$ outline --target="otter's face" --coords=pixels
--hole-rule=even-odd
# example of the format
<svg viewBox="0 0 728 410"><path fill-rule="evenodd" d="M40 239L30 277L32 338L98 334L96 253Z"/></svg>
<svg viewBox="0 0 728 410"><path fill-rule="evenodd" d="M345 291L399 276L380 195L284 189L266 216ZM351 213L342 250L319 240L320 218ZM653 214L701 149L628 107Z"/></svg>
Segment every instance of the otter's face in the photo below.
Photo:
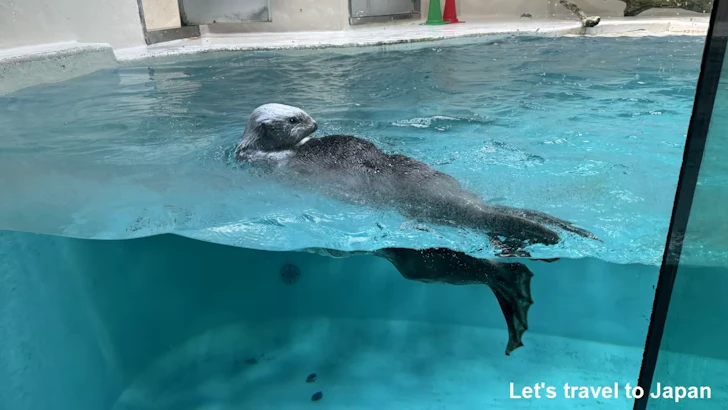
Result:
<svg viewBox="0 0 728 410"><path fill-rule="evenodd" d="M255 109L251 115L248 126L256 132L255 144L256 148L266 151L275 151L289 149L294 147L317 130L317 123L304 111L296 107L280 104L265 104Z"/></svg>

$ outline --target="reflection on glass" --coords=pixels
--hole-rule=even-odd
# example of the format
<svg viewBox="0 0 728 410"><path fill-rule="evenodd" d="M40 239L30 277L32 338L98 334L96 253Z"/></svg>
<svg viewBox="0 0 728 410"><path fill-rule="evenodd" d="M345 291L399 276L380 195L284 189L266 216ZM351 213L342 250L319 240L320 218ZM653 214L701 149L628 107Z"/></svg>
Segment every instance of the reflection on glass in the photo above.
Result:
<svg viewBox="0 0 728 410"><path fill-rule="evenodd" d="M387 49L305 51L210 55L103 71L67 82L23 90L0 99L0 147L0 183L0 363L0 407L12 409L143 410L304 409L314 401L334 409L508 409L631 408L632 401L623 388L636 383L700 62L703 36L563 37L501 36ZM494 205L533 209L567 220L595 233L603 242L561 232L563 243L529 248L532 257L498 258L487 236L471 227L409 218L404 213L332 199L306 187L289 187L237 163L231 156L253 108L273 101L303 108L319 124L316 136L353 133L389 153L409 156L450 175L479 198ZM413 257L412 249L442 249ZM618 384L616 393L593 390Z"/></svg>
<svg viewBox="0 0 728 410"><path fill-rule="evenodd" d="M728 299L725 294L728 287L728 214L725 207L728 202L728 140L728 72L724 63L713 111L681 255L653 381L651 398L648 402L648 410L655 410L676 408L676 398L664 397L670 394L674 397L683 396L678 405L682 409L725 409L728 404L728 385L725 376L728 371L728 351L725 346L728 339L728 328L725 324L728 310ZM679 386L685 387L681 394L670 392Z"/></svg>

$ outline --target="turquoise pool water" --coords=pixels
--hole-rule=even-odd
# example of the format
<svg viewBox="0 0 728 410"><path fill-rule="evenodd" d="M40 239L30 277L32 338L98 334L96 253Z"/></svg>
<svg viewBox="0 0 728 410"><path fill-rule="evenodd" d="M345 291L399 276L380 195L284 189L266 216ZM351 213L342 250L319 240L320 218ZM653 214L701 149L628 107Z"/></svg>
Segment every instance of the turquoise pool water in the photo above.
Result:
<svg viewBox="0 0 728 410"><path fill-rule="evenodd" d="M422 49L358 52L336 50L209 55L190 60L105 71L59 84L33 88L0 98L0 284L0 403L13 410L99 410L302 409L314 405L329 409L360 409L589 408L630 409L630 400L516 400L509 398L509 384L636 384L702 53L703 37L579 38L544 39L517 37L452 46L442 42ZM388 261L368 256L337 259L296 251L314 247L363 250L392 246L445 246L489 257L483 236L463 230L414 225L395 214L351 206L272 184L235 167L228 158L253 107L273 101L300 106L318 120L319 134L352 133L371 140L387 151L408 154L452 175L491 202L541 210L575 222L604 239L603 243L567 237L561 246L533 249L534 256L563 257L553 264L523 260L533 272L533 305L523 348L505 357L506 326L493 295L486 287L425 284L404 280ZM694 268L720 290L728 275L723 269ZM291 285L281 280L280 268L289 262L300 268L300 279ZM700 341L706 356L714 355L727 332L716 328L716 340ZM687 335L670 349L684 359L696 343ZM723 251L700 248L706 264L725 264ZM724 375L723 361L705 361L700 371ZM728 309L717 297L705 309ZM325 399L313 404L309 397L320 389ZM319 374L315 384L304 383L310 372ZM723 399L709 402L717 409L728 405ZM698 325L701 312L686 312Z"/></svg>
<svg viewBox="0 0 728 410"><path fill-rule="evenodd" d="M665 37L657 38L586 38L538 39L510 38L499 41L454 47L438 46L416 50L351 54L333 51L288 53L265 52L105 71L61 84L29 89L1 99L0 173L13 176L0 182L4 197L0 204L0 228L96 239L122 239L170 232L215 243L265 250L295 250L310 247L358 250L392 246L444 246L470 252L483 248L484 238L472 232L431 226L428 232L408 223L398 215L348 206L274 185L233 168L226 158L242 133L248 113L259 104L275 101L302 107L320 123L319 135L348 132L369 139L387 151L408 154L458 178L464 185L492 202L541 210L572 221L597 234L605 243L567 237L562 246L534 249L533 256L595 257L609 262L659 264L664 243L702 51L702 37ZM488 256L492 250L488 247L477 255Z"/></svg>

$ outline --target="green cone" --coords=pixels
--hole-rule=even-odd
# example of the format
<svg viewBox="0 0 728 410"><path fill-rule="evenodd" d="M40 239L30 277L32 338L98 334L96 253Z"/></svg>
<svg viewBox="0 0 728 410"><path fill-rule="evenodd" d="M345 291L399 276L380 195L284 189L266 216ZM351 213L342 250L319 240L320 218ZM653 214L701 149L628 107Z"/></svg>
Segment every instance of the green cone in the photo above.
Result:
<svg viewBox="0 0 728 410"><path fill-rule="evenodd" d="M440 0L431 0L429 4L428 16L427 21L422 24L429 25L437 25L448 24L448 22L445 22L442 17L441 5Z"/></svg>

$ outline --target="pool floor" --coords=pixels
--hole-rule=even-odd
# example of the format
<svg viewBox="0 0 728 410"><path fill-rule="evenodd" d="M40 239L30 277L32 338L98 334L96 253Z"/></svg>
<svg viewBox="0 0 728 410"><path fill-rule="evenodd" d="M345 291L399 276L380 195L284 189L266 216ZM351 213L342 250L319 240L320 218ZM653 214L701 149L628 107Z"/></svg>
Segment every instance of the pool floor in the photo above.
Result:
<svg viewBox="0 0 728 410"><path fill-rule="evenodd" d="M515 351L510 357L503 354L506 330L397 321L311 318L293 321L284 319L272 322L242 323L211 331L174 350L150 367L121 397L114 410L165 409L302 409L310 407L312 394L321 391L324 398L315 404L320 409L389 409L408 410L437 409L551 409L582 408L629 409L633 404L621 391L620 398L567 399L563 393L563 384L592 386L636 383L642 352L640 348L618 346L529 333L524 340L528 348ZM544 382L557 386L557 398L519 399L510 397L510 382L519 393L524 386ZM317 381L306 383L307 375L316 373Z"/></svg>
<svg viewBox="0 0 728 410"><path fill-rule="evenodd" d="M280 410L309 408L340 409L422 410L427 409L632 409L633 403L624 393L625 383L635 386L643 349L529 333L525 338L528 348L515 351L510 357L503 354L505 330L399 321L311 318L235 324L197 337L152 365L120 398L113 410L168 409L230 410L245 408ZM692 400L654 399L661 404L656 408L723 409L728 403L728 384L712 386L712 399ZM619 386L619 398L565 398L563 384L574 386ZM511 382L517 396L525 386L543 382L555 387L556 398L511 398ZM728 361L708 360L703 379L719 380L728 368ZM682 358L694 362L695 357L665 352L676 363ZM318 391L324 395L320 401L312 403L311 396ZM313 383L305 382L310 373L317 373Z"/></svg>

